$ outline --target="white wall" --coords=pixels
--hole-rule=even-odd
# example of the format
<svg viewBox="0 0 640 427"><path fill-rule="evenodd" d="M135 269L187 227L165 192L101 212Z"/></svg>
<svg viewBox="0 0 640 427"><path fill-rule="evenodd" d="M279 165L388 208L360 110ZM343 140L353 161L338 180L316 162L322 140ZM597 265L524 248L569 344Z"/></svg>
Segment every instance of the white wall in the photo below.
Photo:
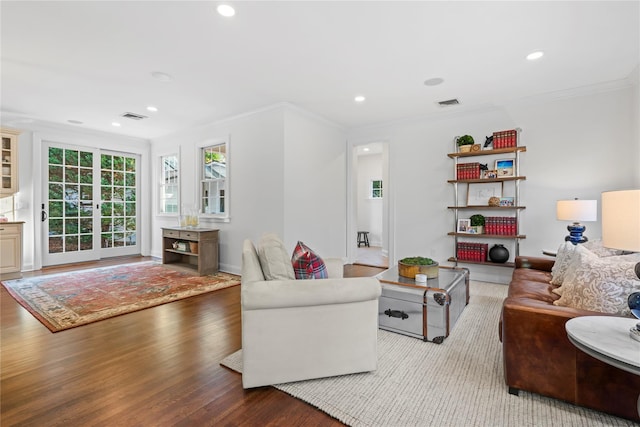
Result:
<svg viewBox="0 0 640 427"><path fill-rule="evenodd" d="M452 114L429 120L412 120L349 131L349 147L359 141L389 141L389 190L393 195L389 214L395 228L389 232L394 260L407 256L421 254L443 261L453 254L453 239L445 234L452 229L453 214L446 209L453 201L451 185L445 182L453 176L452 161L445 155L454 149L452 137L466 132L481 140L495 130L522 127L522 143L528 147L522 157L522 173L528 177L522 184L522 201L527 206L522 215L522 232L528 236L521 244L521 254L540 255L542 249L555 249L566 234L566 224L555 219L555 200L571 197L600 199L602 190L640 188L640 118L640 88L637 71L626 83L592 88L587 92L538 97L499 108ZM345 256L347 252L346 209L346 135L341 128L291 106L279 105L260 111L156 139L150 149L148 141L111 134L86 131L70 126L24 124L19 146L20 186L16 219L25 221L24 254L25 271L38 265L34 241L39 239L40 171L39 149L43 139L95 147L106 146L115 150L141 154L142 161L142 228L141 245L143 255L161 256L161 227L177 225L177 217L157 216L156 203L158 155L179 151L182 165L182 203L194 204L196 196L196 146L211 138L228 137L230 144L231 178L230 223L202 223L221 229L221 269L239 273L242 239L257 240L263 232L272 231L280 234L291 249L297 240L302 240L322 254ZM495 267L470 266L475 279L507 282L511 271ZM587 224L586 235L593 239L601 236L600 221Z"/></svg>
<svg viewBox="0 0 640 427"><path fill-rule="evenodd" d="M197 164L198 146L210 139L228 138L229 177L230 183L228 208L230 216L230 222L217 222L201 219L200 226L220 229L219 260L222 271L240 272L242 243L246 237L256 242L264 232L284 233L284 223L283 219L284 205L282 189L284 177L283 114L282 108L272 108L203 126L152 140L152 154L154 161L154 176L158 177L159 157L180 150L180 173L181 204L187 206L197 204L198 177ZM179 225L177 216L158 215L156 206L158 186L154 190L154 207L152 224L153 240L153 256L161 257L162 239L161 228Z"/></svg>
<svg viewBox="0 0 640 427"><path fill-rule="evenodd" d="M42 192L42 141L49 141L67 144L72 144L92 148L102 148L129 153L140 154L140 169L141 180L140 184L139 207L141 211L141 219L139 240L142 254L147 256L150 252L150 224L148 220L150 212L149 205L150 167L149 158L150 146L149 141L143 139L127 137L102 132L85 130L76 126L35 123L24 123L16 125L10 123L5 126L21 130L19 138L19 191L16 195L16 221L25 221L23 228L23 272L41 268L42 239L40 214L43 201Z"/></svg>
<svg viewBox="0 0 640 427"><path fill-rule="evenodd" d="M201 219L200 226L220 229L220 269L227 272L240 273L242 243L247 237L256 243L265 232L276 232L283 240L288 250L292 251L297 240L301 240L323 255L344 256L345 180L344 148L346 136L334 126L307 115L288 105L280 104L269 108L153 140L154 176L158 176L159 156L180 151L181 179L181 204L195 205L197 193L197 146L208 140L229 137L229 173L230 179L229 204L230 222L217 222ZM156 214L157 188L154 188L153 243L153 255L161 257L161 227L178 225L177 217Z"/></svg>
<svg viewBox="0 0 640 427"><path fill-rule="evenodd" d="M555 219L555 200L575 197L600 200L601 191L637 187L638 142L630 109L634 102L632 85L624 83L614 87L593 87L589 93L566 93L518 102L503 108L492 108L460 114L448 113L437 119L406 121L382 126L357 129L349 133L349 140L386 139L390 142L390 179L393 183L395 238L394 262L403 257L416 255L429 256L447 264L446 259L453 255L453 238L445 234L453 228L453 213L446 208L454 203L452 185L445 182L453 177L453 162L446 154L454 151L453 136L469 133L480 143L494 131L522 127L521 144L528 148L521 158L521 174L528 178L521 185L521 200L527 208L522 212L521 232L528 236L521 243L520 254L541 256L542 249L556 249L566 234L566 224ZM508 282L511 271L505 268L468 265L475 279ZM601 236L600 221L587 224L586 236L597 238Z"/></svg>
<svg viewBox="0 0 640 427"><path fill-rule="evenodd" d="M372 180L383 180L382 153L366 155L358 155L357 172L357 210L358 218L357 220L358 230L369 231L369 241L371 246L382 246L383 226L383 199L372 199L370 196ZM385 182L382 183L384 188Z"/></svg>
<svg viewBox="0 0 640 427"><path fill-rule="evenodd" d="M287 107L285 111L285 138L284 143L285 169L284 190L285 212L284 218L285 232L283 239L286 246L292 249L299 239L323 256L346 258L346 218L347 214L346 199L346 133L339 126L297 108Z"/></svg>

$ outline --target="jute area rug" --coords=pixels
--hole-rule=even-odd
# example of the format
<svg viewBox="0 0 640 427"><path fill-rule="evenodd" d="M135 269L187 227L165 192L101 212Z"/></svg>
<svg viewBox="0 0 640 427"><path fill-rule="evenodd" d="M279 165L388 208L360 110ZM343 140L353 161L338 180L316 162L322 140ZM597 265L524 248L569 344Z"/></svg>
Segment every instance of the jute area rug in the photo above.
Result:
<svg viewBox="0 0 640 427"><path fill-rule="evenodd" d="M440 345L380 330L378 337L378 371L284 384L275 387L314 406L349 426L547 426L551 427L566 426L638 426L633 422L531 393L521 392L519 396L510 395L504 382L500 341L498 337L498 322L502 303L507 291L507 286L471 281L471 300L449 337ZM221 364L239 372L243 371L241 350L224 359Z"/></svg>
<svg viewBox="0 0 640 427"><path fill-rule="evenodd" d="M224 273L213 275L201 276L183 269L150 261L128 264L5 281L1 282L11 296L51 331L56 332L174 301L240 284L240 277Z"/></svg>

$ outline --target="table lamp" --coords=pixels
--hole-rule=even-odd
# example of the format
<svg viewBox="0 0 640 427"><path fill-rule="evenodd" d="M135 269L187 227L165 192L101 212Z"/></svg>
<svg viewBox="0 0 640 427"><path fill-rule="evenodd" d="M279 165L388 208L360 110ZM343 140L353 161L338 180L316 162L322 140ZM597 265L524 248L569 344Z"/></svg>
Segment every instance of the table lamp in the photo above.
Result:
<svg viewBox="0 0 640 427"><path fill-rule="evenodd" d="M581 243L588 241L587 237L583 235L586 228L580 221L597 221L597 200L578 200L577 198L573 200L561 200L557 201L557 206L556 211L558 220L574 222L566 227L570 234L565 237L565 241L569 241L575 245Z"/></svg>
<svg viewBox="0 0 640 427"><path fill-rule="evenodd" d="M602 242L605 247L635 252L640 252L640 189L636 190L602 192ZM640 292L635 292L628 296L628 305L634 315L640 319ZM630 332L632 337L640 342L640 322ZM636 276L640 279L640 261L634 268Z"/></svg>

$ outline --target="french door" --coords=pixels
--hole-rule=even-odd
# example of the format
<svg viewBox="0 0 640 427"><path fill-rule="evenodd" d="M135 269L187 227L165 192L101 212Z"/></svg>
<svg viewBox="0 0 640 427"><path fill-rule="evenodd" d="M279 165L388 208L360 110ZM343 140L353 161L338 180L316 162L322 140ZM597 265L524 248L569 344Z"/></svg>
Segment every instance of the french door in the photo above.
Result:
<svg viewBox="0 0 640 427"><path fill-rule="evenodd" d="M45 166L43 176L42 220L43 234L43 266L92 260L108 257L140 253L138 238L139 219L137 206L139 159L138 155L53 143L43 143L43 162Z"/></svg>

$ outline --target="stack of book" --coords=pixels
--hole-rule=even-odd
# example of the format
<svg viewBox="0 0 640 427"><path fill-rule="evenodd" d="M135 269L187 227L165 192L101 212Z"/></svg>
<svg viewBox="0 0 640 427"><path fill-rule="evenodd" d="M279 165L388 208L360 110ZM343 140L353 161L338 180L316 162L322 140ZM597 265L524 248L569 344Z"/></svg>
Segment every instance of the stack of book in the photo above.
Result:
<svg viewBox="0 0 640 427"><path fill-rule="evenodd" d="M488 244L484 243L458 242L456 249L456 256L458 260L465 261L469 261L484 262L487 260L488 248Z"/></svg>
<svg viewBox="0 0 640 427"><path fill-rule="evenodd" d="M494 149L514 147L518 146L517 145L517 132L514 128L514 130L509 130L503 131L493 132L493 140L492 144Z"/></svg>
<svg viewBox="0 0 640 427"><path fill-rule="evenodd" d="M518 234L516 218L514 217L485 217L484 233L494 235L505 235L514 236Z"/></svg>
<svg viewBox="0 0 640 427"><path fill-rule="evenodd" d="M459 180L480 179L480 163L476 162L471 163L461 163L456 165L456 179Z"/></svg>

